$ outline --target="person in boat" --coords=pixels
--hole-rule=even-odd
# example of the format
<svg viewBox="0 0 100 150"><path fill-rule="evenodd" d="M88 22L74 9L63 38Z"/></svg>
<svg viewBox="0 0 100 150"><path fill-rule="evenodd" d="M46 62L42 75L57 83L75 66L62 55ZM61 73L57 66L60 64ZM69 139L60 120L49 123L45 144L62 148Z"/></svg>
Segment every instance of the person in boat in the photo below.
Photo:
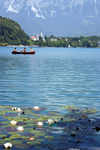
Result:
<svg viewBox="0 0 100 150"><path fill-rule="evenodd" d="M33 49L31 47L30 50L31 48L30 52L33 52Z"/></svg>
<svg viewBox="0 0 100 150"><path fill-rule="evenodd" d="M16 48L12 51L14 52L18 52L16 49Z"/></svg>
<svg viewBox="0 0 100 150"><path fill-rule="evenodd" d="M21 50L21 52L26 52L26 48L23 49L25 50Z"/></svg>

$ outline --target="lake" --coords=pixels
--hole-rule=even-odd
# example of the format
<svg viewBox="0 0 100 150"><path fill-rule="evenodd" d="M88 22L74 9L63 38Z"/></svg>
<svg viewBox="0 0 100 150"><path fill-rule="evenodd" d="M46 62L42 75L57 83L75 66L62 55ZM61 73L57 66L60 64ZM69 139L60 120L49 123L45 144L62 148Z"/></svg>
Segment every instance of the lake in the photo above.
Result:
<svg viewBox="0 0 100 150"><path fill-rule="evenodd" d="M34 48L36 55L12 54L14 47L0 47L0 149L4 149L3 147L4 143L9 141L13 145L12 150L22 149L35 150L48 150L52 149L61 150L100 150L100 112L98 112L100 109L100 48L39 48ZM21 107L22 113L20 114L16 111L11 110L13 106L16 107ZM40 108L37 112L32 108L35 106L39 106ZM19 126L22 126L23 130L22 132L18 131ZM12 120L17 123L16 125L11 125ZM43 127L37 125L42 123L38 121L42 121ZM18 52L22 50L22 48L17 48ZM27 46L27 51L31 50ZM76 105L74 106L67 106L69 105ZM51 118L52 123L49 122Z"/></svg>
<svg viewBox="0 0 100 150"><path fill-rule="evenodd" d="M82 108L93 108L95 107L98 111L100 108L100 48L34 48L37 54L33 55L27 55L17 54L15 55L11 53L14 48L12 47L0 47L0 105L11 105L21 107L29 107L40 106L48 108L48 110L59 110L59 112L64 113L64 110L61 109L60 106L67 105L75 105ZM24 48L17 48L18 52L19 51ZM31 48L26 48L28 52Z"/></svg>

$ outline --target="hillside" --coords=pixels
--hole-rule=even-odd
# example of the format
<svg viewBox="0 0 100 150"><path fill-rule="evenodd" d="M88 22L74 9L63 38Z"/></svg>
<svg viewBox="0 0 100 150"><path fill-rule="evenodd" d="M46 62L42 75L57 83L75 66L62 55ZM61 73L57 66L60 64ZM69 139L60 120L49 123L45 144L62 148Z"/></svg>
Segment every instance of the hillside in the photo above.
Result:
<svg viewBox="0 0 100 150"><path fill-rule="evenodd" d="M17 45L22 44L24 45L29 44L27 42L29 38L29 36L23 31L18 23L10 19L3 17L0 16L0 43L6 43L12 45L12 44Z"/></svg>

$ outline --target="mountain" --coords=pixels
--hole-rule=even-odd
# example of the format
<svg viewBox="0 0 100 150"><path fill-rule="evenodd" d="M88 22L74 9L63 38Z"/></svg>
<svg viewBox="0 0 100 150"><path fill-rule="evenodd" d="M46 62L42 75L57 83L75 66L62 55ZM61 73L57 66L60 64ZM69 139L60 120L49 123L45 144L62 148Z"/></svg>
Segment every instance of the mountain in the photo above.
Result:
<svg viewBox="0 0 100 150"><path fill-rule="evenodd" d="M67 36L88 36L95 35L99 36L100 34L100 0L26 0L0 0L0 7L3 9L0 9L0 15L7 17L14 20L18 22L28 35L30 36L38 34L42 31L44 35Z"/></svg>
<svg viewBox="0 0 100 150"><path fill-rule="evenodd" d="M27 45L28 44L29 36L23 31L18 23L10 19L3 17L0 16L0 43L6 43L11 45L13 44L17 45L16 44L20 45L19 44Z"/></svg>

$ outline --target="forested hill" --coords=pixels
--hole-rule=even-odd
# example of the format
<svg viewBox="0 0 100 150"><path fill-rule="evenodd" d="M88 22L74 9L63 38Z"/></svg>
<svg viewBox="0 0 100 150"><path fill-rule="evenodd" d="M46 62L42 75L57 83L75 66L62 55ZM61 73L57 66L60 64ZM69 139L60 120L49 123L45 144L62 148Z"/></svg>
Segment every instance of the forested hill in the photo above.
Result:
<svg viewBox="0 0 100 150"><path fill-rule="evenodd" d="M26 45L29 43L27 43L29 39L29 36L23 31L18 23L10 19L3 17L0 16L0 43L4 43L12 45L12 44L16 45L23 44L21 45Z"/></svg>

